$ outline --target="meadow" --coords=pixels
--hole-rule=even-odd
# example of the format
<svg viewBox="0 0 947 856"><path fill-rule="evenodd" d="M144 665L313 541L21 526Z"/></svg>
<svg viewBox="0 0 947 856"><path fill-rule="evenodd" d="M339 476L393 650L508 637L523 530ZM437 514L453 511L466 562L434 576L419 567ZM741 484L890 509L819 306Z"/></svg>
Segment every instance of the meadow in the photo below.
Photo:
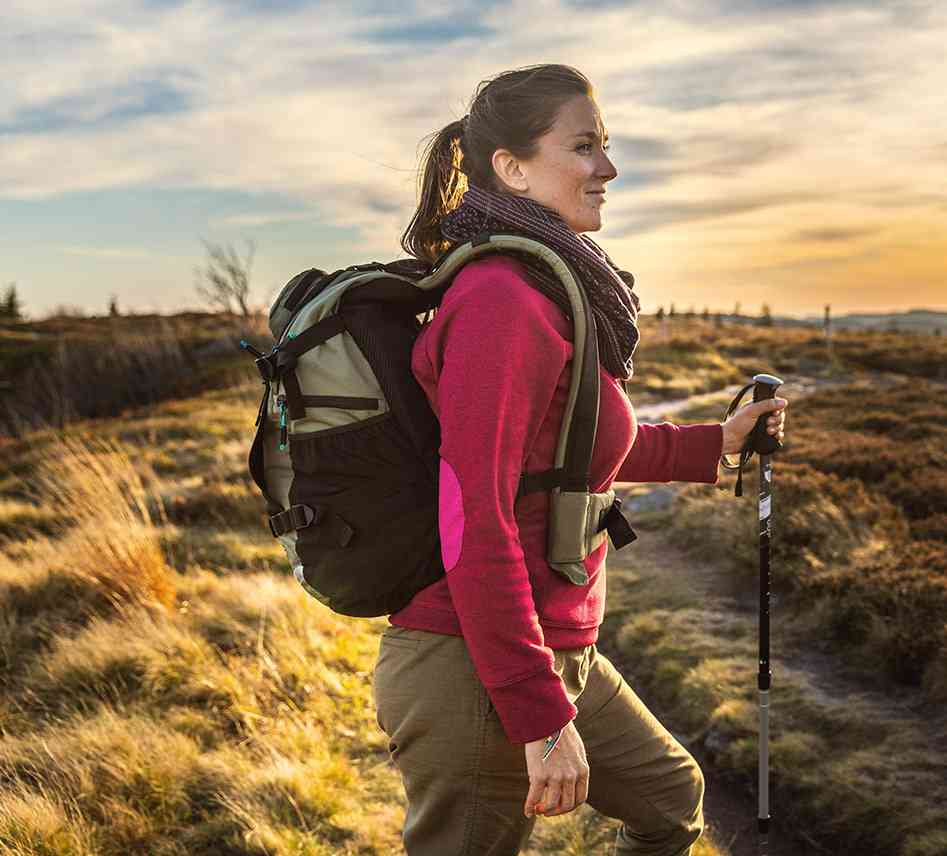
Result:
<svg viewBox="0 0 947 856"><path fill-rule="evenodd" d="M61 427L77 420L118 416L126 409L247 381L255 371L250 359L234 360L238 340L245 335L258 341L267 330L264 317L194 312L175 315L59 316L36 321L0 320L0 393L4 401L0 413L0 434L19 438L39 427Z"/></svg>
<svg viewBox="0 0 947 856"><path fill-rule="evenodd" d="M942 346L937 338L914 338L912 358L892 365L877 352L894 335L885 333L859 353L848 342L821 366L804 364L811 356L776 353L746 371L774 370L785 378L790 398L795 375L783 359L814 371L814 390L790 404L788 442L773 458L772 629L773 706L771 763L778 814L818 852L865 852L903 856L936 856L947 852L947 523L947 407ZM606 635L653 705L670 716L706 753L714 768L750 788L756 776L758 559L756 465L744 475L744 497L733 496L735 474L723 472L718 485L681 485L663 507L639 516L638 523L678 557L677 576L665 567L647 574L647 562L637 566L630 593L611 608ZM675 422L699 422L720 419L732 395L717 393L675 413ZM892 354L904 354L911 341L893 343Z"/></svg>
<svg viewBox="0 0 947 856"><path fill-rule="evenodd" d="M380 854L398 853L404 798L372 710L371 672L384 619L349 619L333 615L300 590L270 532L245 463L260 391L244 354L219 357L233 372L204 377L198 393L168 396L97 419L77 418L0 440L0 852L28 856ZM862 348L834 342L832 360L813 332L677 321L667 335L645 325L633 395L649 402L720 389L760 370L833 376L840 385L793 402L790 443L776 460L775 615L791 614L774 629L774 673L780 681L772 749L777 805L817 846L898 856L943 856L946 732L939 731L947 684L945 668L944 523L943 344L934 337L858 333ZM637 516L644 549L617 553L602 646L623 659L645 699L743 783L755 775L755 498L751 476L743 500L735 500L729 474L716 486L688 486L676 492L673 506ZM604 854L616 826L585 808L564 817L539 820L529 853ZM826 669L844 667L830 699L816 682L815 659ZM871 694L910 701L878 723ZM684 413L683 420L721 418L729 397ZM914 379L875 376L894 369L887 347L917 373ZM694 856L724 856L726 846L703 839ZM671 543L682 572L671 580L664 572Z"/></svg>

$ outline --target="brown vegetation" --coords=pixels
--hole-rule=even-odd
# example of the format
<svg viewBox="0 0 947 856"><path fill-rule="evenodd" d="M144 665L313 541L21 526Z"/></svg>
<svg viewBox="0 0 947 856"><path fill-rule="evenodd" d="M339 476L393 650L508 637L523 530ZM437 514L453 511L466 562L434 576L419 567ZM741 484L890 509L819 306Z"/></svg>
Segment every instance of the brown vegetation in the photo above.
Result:
<svg viewBox="0 0 947 856"><path fill-rule="evenodd" d="M895 682L924 686L933 700L947 700L947 539L943 524L947 509L947 410L941 386L916 379L884 389L862 385L826 389L791 405L792 429L785 448L774 456L773 564L780 571L774 578L774 591L792 595L794 605L802 614L818 606L826 621L818 630L869 670ZM741 500L720 501L719 490L733 490L730 476L716 490L693 485L682 492L683 507L673 516L681 541L707 557L729 564L748 585L756 568L755 492L750 486Z"/></svg>
<svg viewBox="0 0 947 856"><path fill-rule="evenodd" d="M846 330L833 332L830 350L820 329L811 327L770 327L728 323L717 324L697 318L688 319L677 317L661 321L649 315L639 317L641 340L635 355L635 375L631 382L633 398L639 403L719 389L731 383L740 383L761 370L787 375L838 375L879 371L938 380L947 379L947 338L927 335L865 330Z"/></svg>
<svg viewBox="0 0 947 856"><path fill-rule="evenodd" d="M0 391L4 406L0 410L0 434L17 437L47 426L61 427L81 419L117 416L129 408L246 382L257 374L251 359L239 349L239 339L245 336L266 349L270 340L263 316L251 316L249 320L227 314L186 313L174 316L117 316L98 318L54 318L43 321L0 325Z"/></svg>
<svg viewBox="0 0 947 856"><path fill-rule="evenodd" d="M382 621L340 619L303 594L287 570L281 548L264 529L262 508L246 473L246 454L259 395L251 360L238 353L252 380L241 387L205 390L190 399L168 400L110 419L0 442L0 852L49 856L116 856L128 853L318 856L398 852L404 798L371 707L370 675ZM947 696L947 669L939 650L944 630L943 408L938 388L904 385L887 390L855 387L793 403L791 440L777 458L774 581L784 614L794 603L797 633L864 664L865 675L919 685L933 704ZM858 842L912 841L905 856L937 856L944 839L901 822L930 823L942 803L932 763L919 755L917 734L893 720L878 729L853 713L851 696L830 707L801 676L785 674L773 743L775 791L797 822ZM755 633L746 619L700 610L663 566L651 588L629 586L631 608L617 638L626 654L638 657L635 682L670 705L688 729L718 743L722 766L752 775L754 764ZM742 381L749 369L785 371L817 357L821 339L806 346L777 327L715 332L708 326L693 343L682 334L659 346L645 336L637 381L665 397ZM734 500L730 475L717 487L688 487L683 493L687 513L658 518L678 543L699 548L700 566L728 570L734 599L755 586L756 518L751 480L743 501ZM590 853L610 838L615 824L585 810L539 823L531 852ZM771 334L775 362L756 366L755 337ZM898 788L907 776L914 784L909 803ZM610 584L610 609L623 590ZM218 335L209 316L206 343ZM92 319L62 319L62 325L87 324ZM702 840L700 856L717 852Z"/></svg>
<svg viewBox="0 0 947 856"><path fill-rule="evenodd" d="M221 574L232 564L225 545L178 569L172 544L181 531L164 515L165 501L186 494L185 479L160 480L136 448L109 437L44 432L31 439L32 454L19 466L30 482L19 494L57 510L49 536L11 527L0 564L0 851L25 856L124 856L129 853L198 854L344 854L393 852L399 829L398 777L383 762L382 736L375 725L368 679L380 622L341 620L307 598L291 577L255 572ZM217 466L205 469L220 495L226 496L229 474L244 461L243 446L229 456L214 432L203 432L204 442L217 448ZM189 507L190 531L232 532L220 518L190 519L214 493L205 486L205 497ZM253 404L238 399L229 412L235 423L252 425ZM128 424L112 424L103 434L149 435L147 424L134 433ZM181 432L164 441L173 451L195 403L183 402ZM29 447L21 441L4 450L10 456ZM262 520L243 515L256 534ZM278 545L268 537L271 564ZM189 471L187 453L178 474Z"/></svg>

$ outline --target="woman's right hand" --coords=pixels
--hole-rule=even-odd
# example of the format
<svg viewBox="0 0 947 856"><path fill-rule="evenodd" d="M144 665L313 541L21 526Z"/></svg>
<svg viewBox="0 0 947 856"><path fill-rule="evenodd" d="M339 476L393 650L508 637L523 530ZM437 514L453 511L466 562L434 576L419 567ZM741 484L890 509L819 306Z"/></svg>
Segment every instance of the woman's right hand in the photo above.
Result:
<svg viewBox="0 0 947 856"><path fill-rule="evenodd" d="M588 799L589 771L584 745L574 724L571 720L563 729L558 743L544 763L542 759L546 738L524 744L530 786L524 809L526 817L539 813L547 817L570 812Z"/></svg>

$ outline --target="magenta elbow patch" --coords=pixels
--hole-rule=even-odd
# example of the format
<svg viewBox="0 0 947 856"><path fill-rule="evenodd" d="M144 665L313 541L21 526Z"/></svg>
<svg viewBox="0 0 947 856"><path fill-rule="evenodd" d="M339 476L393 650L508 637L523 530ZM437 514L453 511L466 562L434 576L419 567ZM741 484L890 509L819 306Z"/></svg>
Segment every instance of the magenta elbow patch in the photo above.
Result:
<svg viewBox="0 0 947 856"><path fill-rule="evenodd" d="M449 571L458 563L461 553L464 530L464 517L462 493L456 473L447 461L441 458L439 473L439 507L438 514L441 549L445 571Z"/></svg>

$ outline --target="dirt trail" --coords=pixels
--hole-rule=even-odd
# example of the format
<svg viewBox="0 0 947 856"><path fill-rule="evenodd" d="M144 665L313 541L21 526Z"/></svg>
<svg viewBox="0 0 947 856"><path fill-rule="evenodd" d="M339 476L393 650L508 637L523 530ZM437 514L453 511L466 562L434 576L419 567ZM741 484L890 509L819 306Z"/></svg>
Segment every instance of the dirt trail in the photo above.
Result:
<svg viewBox="0 0 947 856"><path fill-rule="evenodd" d="M742 605L726 595L705 566L675 547L661 532L641 531L632 551L611 553L608 562L609 602L634 601L627 589L630 583L637 584L641 579L658 575L675 579L675 584L691 592L703 605L702 610L711 621L715 614L747 616ZM686 747L700 764L706 781L705 798L706 838L726 856L758 856L757 813L757 787L726 776L714 769L708 755L701 744L687 741L674 728L673 711L664 711L642 692L644 702ZM768 849L770 856L823 856L824 851L810 845L796 833L780 826L777 807L771 804L772 821ZM602 638L599 646L617 665L621 665L621 656L610 639ZM631 669L621 668L630 684L637 690ZM772 705L778 704L778 684L774 681Z"/></svg>
<svg viewBox="0 0 947 856"><path fill-rule="evenodd" d="M694 395L683 398L635 406L635 413L641 422L654 422L671 418L695 406L719 404L719 418L722 420L728 404L744 384L732 384L720 390L708 393ZM869 376L853 376L821 377L796 375L792 377L777 391L777 395L791 399L808 394L818 389L848 384L860 380L866 380ZM870 376L876 382L893 383L908 376L874 373ZM752 390L744 396L743 403L752 402Z"/></svg>

